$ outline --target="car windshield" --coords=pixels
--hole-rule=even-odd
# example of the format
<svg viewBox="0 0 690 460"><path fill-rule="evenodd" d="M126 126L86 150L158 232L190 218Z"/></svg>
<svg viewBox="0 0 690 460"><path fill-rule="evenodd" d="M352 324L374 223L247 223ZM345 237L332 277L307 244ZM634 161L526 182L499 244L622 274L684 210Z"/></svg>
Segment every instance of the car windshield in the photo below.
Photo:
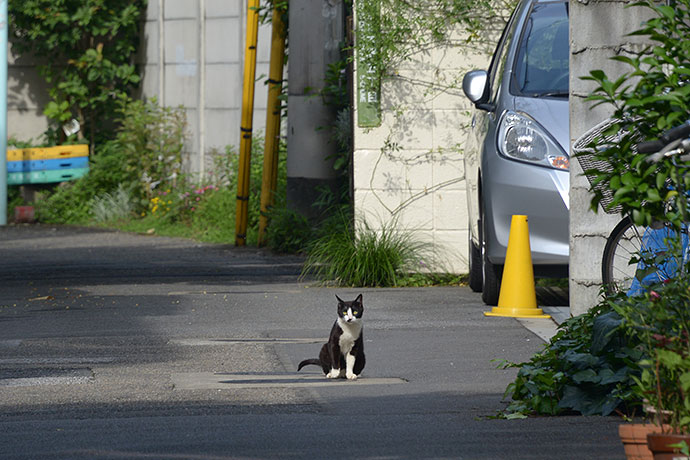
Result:
<svg viewBox="0 0 690 460"><path fill-rule="evenodd" d="M525 25L520 41L511 84L512 92L520 95L538 97L567 97L569 88L569 42L568 19L568 4L563 2L535 4Z"/></svg>

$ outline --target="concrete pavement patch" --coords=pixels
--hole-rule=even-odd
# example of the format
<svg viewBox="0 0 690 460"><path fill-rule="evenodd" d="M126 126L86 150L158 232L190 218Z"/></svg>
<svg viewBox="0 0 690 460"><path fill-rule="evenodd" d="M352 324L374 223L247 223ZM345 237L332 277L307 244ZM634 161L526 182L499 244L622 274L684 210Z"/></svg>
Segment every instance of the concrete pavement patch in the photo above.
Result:
<svg viewBox="0 0 690 460"><path fill-rule="evenodd" d="M172 379L175 389L182 390L234 389L269 388L302 388L347 385L389 385L407 383L403 378L375 378L361 377L355 381L340 379L330 380L319 374L240 374L199 372L201 373L181 373L172 375Z"/></svg>

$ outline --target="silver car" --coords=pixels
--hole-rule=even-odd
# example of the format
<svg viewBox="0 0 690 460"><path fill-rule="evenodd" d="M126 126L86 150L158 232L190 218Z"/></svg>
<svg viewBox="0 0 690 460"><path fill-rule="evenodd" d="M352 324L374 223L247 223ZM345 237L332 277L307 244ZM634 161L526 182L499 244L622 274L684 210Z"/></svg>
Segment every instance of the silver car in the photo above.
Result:
<svg viewBox="0 0 690 460"><path fill-rule="evenodd" d="M469 213L470 287L476 292L481 291L484 303L497 305L512 215L528 215L533 266L536 276L567 276L569 249L569 171L569 113L568 109L569 63L568 1L522 0L513 13L500 39L488 71L474 70L465 75L462 89L475 106L464 154Z"/></svg>

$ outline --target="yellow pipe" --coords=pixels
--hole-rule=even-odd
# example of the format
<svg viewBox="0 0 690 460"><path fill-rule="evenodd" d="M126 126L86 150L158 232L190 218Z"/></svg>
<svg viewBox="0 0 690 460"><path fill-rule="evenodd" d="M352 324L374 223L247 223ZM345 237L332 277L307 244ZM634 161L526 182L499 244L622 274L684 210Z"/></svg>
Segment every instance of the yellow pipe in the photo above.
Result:
<svg viewBox="0 0 690 460"><path fill-rule="evenodd" d="M258 245L262 247L265 243L265 233L268 222L268 212L273 204L277 183L279 142L280 134L280 121L281 104L279 97L282 87L283 72L285 55L285 25L282 15L287 13L287 9L275 6L273 12L270 63L269 72L264 154L258 240Z"/></svg>
<svg viewBox="0 0 690 460"><path fill-rule="evenodd" d="M256 53L258 34L259 10L259 0L248 0L246 46L245 52L241 130L237 191L236 214L236 233L235 242L236 246L244 246L246 242L250 177L251 148L252 138L252 124L254 97L254 85L256 69Z"/></svg>

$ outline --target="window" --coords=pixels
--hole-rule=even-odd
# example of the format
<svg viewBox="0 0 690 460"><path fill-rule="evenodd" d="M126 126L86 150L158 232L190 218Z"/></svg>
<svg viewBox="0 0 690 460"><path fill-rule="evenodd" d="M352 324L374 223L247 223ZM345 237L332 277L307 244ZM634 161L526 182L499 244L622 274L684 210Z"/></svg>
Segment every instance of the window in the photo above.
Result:
<svg viewBox="0 0 690 460"><path fill-rule="evenodd" d="M569 43L568 6L566 2L536 4L533 8L523 30L518 50L511 87L511 93L527 96L540 97L567 97L569 86Z"/></svg>

